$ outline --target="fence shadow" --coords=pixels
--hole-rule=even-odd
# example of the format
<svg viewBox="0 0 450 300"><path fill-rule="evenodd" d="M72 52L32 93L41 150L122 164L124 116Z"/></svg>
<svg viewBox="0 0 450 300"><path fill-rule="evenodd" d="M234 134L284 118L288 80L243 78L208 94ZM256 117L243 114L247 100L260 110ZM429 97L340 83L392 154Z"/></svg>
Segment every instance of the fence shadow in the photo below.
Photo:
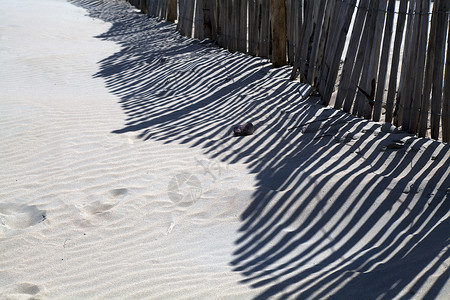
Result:
<svg viewBox="0 0 450 300"><path fill-rule="evenodd" d="M100 62L100 71L94 76L104 79L110 92L120 97L120 103L127 116L125 127L116 129L114 133L136 132L142 140L152 139L170 143L183 143L204 149L205 155L229 163L245 163L258 180L257 191L241 217L242 223L232 265L234 270L243 274L242 282L261 290L259 298L278 297L356 299L390 299L394 297L407 298L420 291L422 297L435 298L448 281L450 208L449 193L449 146L435 141L414 138L404 133L387 133L381 126L320 105L318 97L306 99L310 91L309 86L290 81L288 68L272 69L267 61L237 53L233 54L218 48L208 41L196 41L183 38L175 32L175 25L147 18L122 1L107 1L69 0L74 4L87 9L90 16L112 23L111 29L97 38L117 42L123 49ZM230 133L231 126L246 121L253 121L258 131L252 137L234 138Z"/></svg>

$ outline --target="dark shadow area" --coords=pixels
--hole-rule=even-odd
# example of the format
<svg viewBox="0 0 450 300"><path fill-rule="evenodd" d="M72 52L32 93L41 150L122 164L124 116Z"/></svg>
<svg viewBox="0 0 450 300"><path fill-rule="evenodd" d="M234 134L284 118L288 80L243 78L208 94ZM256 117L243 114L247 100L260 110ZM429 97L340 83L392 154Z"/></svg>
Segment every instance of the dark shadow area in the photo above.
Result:
<svg viewBox="0 0 450 300"><path fill-rule="evenodd" d="M257 191L242 216L241 232L231 264L236 272L242 273L244 283L261 290L260 299L272 297L310 299L407 299L418 293L428 299L436 298L449 279L450 244L449 191L450 146L435 141L415 138L404 133L388 132L379 124L355 118L342 112L320 106L318 98L309 97L310 87L288 80L290 69L272 69L267 61L237 53L233 54L219 48L210 42L185 39L175 31L175 25L155 20L139 14L128 4L122 1L107 1L69 0L74 4L87 9L90 16L112 24L111 29L97 38L121 44L122 50L100 62L100 71L94 76L104 79L110 92L118 96L127 118L124 127L113 131L118 134L134 133L144 140L152 139L170 143L182 143L201 148L208 157L230 163L245 163L251 173L256 173L258 181ZM232 137L231 126L248 121L254 122L256 128L255 135L247 137Z"/></svg>

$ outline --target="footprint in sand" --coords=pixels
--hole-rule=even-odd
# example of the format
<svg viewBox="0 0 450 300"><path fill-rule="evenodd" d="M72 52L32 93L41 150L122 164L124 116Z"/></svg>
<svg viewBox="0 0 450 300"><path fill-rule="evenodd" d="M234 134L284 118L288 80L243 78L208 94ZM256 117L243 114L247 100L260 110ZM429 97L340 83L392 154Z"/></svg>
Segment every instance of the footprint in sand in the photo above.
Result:
<svg viewBox="0 0 450 300"><path fill-rule="evenodd" d="M91 197L90 203L86 204L79 209L83 214L85 216L85 220L91 225L97 223L108 221L112 219L114 214L114 208L121 202L123 198L128 192L128 190L124 188L114 189L108 192L107 195L101 197L97 196ZM93 200L97 198L101 198L98 200Z"/></svg>
<svg viewBox="0 0 450 300"><path fill-rule="evenodd" d="M36 285L28 283L22 283L20 284L13 284L9 286L8 286L2 291L0 291L0 297L3 299L4 296L6 299L35 299L35 298L39 293L41 291L39 287Z"/></svg>
<svg viewBox="0 0 450 300"><path fill-rule="evenodd" d="M12 203L0 203L0 226L3 226L9 229L24 229L35 225L46 220L46 212L37 208L36 206L19 205Z"/></svg>

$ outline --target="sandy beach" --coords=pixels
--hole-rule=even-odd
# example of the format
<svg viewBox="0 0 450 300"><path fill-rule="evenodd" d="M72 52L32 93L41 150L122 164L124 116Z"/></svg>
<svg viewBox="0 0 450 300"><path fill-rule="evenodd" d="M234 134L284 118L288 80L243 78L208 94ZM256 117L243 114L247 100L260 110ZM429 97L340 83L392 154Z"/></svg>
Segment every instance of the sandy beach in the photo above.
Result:
<svg viewBox="0 0 450 300"><path fill-rule="evenodd" d="M274 69L268 60L223 50L209 41L188 40L176 33L176 25L144 16L123 0L8 0L0 2L0 231L0 299L270 299L450 299L450 146L434 140L417 138L390 126L357 118L321 105L308 86L289 80L290 67ZM250 121L256 126L253 136L233 137L232 127Z"/></svg>

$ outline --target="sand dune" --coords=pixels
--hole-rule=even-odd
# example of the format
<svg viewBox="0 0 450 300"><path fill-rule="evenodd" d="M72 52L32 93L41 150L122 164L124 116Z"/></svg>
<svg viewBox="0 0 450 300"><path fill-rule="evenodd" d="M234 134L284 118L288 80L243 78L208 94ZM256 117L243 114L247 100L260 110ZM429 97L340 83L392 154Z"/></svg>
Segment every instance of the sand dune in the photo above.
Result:
<svg viewBox="0 0 450 300"><path fill-rule="evenodd" d="M174 25L142 16L126 2L111 0L39 0L0 2L0 140L0 299L80 299L84 298L211 299L292 298L309 299L446 299L450 293L449 210L449 145L416 137L321 106L319 97L306 98L311 88L289 80L289 68L272 69L266 60L227 52L208 42L186 39L176 34ZM231 126L250 121L257 127L254 136L232 137Z"/></svg>

